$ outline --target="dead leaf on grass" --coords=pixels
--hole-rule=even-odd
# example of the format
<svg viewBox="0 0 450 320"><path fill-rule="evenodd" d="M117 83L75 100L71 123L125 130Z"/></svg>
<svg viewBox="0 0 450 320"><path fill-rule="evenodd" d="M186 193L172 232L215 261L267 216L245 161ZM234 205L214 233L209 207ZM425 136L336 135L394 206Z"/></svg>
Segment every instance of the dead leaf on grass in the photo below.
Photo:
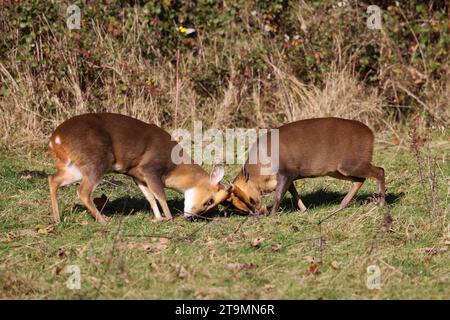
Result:
<svg viewBox="0 0 450 320"><path fill-rule="evenodd" d="M64 248L60 247L59 249L58 247L57 256L61 259L62 259L68 256L69 254Z"/></svg>
<svg viewBox="0 0 450 320"><path fill-rule="evenodd" d="M260 237L256 237L258 238L253 239L251 243L251 246L254 247L259 247L260 245L264 240L264 238Z"/></svg>
<svg viewBox="0 0 450 320"><path fill-rule="evenodd" d="M282 247L282 245L280 244L272 244L271 248L273 252L274 251L279 251Z"/></svg>
<svg viewBox="0 0 450 320"><path fill-rule="evenodd" d="M392 227L393 221L394 221L392 217L389 213L385 213L382 226L381 229L383 230L381 231L388 232L392 231Z"/></svg>
<svg viewBox="0 0 450 320"><path fill-rule="evenodd" d="M55 275L59 275L61 272L65 267L66 266L57 265L55 268Z"/></svg>
<svg viewBox="0 0 450 320"><path fill-rule="evenodd" d="M54 225L50 225L44 228L39 228L41 227L36 228L36 232L39 234L47 234L52 232L53 230L54 232L55 227Z"/></svg>
<svg viewBox="0 0 450 320"><path fill-rule="evenodd" d="M82 220L77 223L81 226L85 226L89 224L88 221L84 220Z"/></svg>
<svg viewBox="0 0 450 320"><path fill-rule="evenodd" d="M334 260L330 263L332 268L336 270L339 269L340 265L340 263L335 260Z"/></svg>
<svg viewBox="0 0 450 320"><path fill-rule="evenodd" d="M168 247L170 243L170 239L162 237L160 239L159 237L159 242L155 247L156 252L160 252L166 250Z"/></svg>
<svg viewBox="0 0 450 320"><path fill-rule="evenodd" d="M275 285L271 284L266 284L265 286L264 284L264 289L268 291L270 291L274 289L275 287Z"/></svg>
<svg viewBox="0 0 450 320"><path fill-rule="evenodd" d="M215 240L213 238L209 237L208 237L206 241L206 245L209 247L210 247L214 246L215 242Z"/></svg>
<svg viewBox="0 0 450 320"><path fill-rule="evenodd" d="M211 299L215 298L215 296L221 292L221 290L217 288L200 288L195 292L195 296L196 298L207 299Z"/></svg>
<svg viewBox="0 0 450 320"><path fill-rule="evenodd" d="M446 247L425 247L420 249L423 253L431 255L433 255L444 252L448 251L448 248Z"/></svg>
<svg viewBox="0 0 450 320"><path fill-rule="evenodd" d="M178 273L178 277L181 279L185 279L187 278L189 274L187 270L184 266L181 266Z"/></svg>
<svg viewBox="0 0 450 320"><path fill-rule="evenodd" d="M308 267L308 272L315 275L319 273L320 272L320 268L318 264L316 263L310 263L310 265Z"/></svg>
<svg viewBox="0 0 450 320"><path fill-rule="evenodd" d="M47 173L43 172L45 171L27 170L25 170L18 173L20 179L25 180L29 180L34 178L41 179L42 179L47 177Z"/></svg>
<svg viewBox="0 0 450 320"><path fill-rule="evenodd" d="M15 232L11 231L7 233L6 237L8 240L12 240L16 238L18 237L16 236L18 236Z"/></svg>
<svg viewBox="0 0 450 320"><path fill-rule="evenodd" d="M309 263L315 263L316 261L316 259L314 257L310 256L304 256L303 259L304 260Z"/></svg>

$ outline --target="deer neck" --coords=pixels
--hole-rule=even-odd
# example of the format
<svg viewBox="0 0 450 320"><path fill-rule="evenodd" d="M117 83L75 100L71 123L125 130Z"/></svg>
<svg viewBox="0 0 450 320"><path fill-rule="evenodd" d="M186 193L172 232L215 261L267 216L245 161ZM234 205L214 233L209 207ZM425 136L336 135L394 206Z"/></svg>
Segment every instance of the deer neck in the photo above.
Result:
<svg viewBox="0 0 450 320"><path fill-rule="evenodd" d="M178 164L164 177L163 181L166 187L183 193L192 188L201 184L209 181L209 174L197 164Z"/></svg>

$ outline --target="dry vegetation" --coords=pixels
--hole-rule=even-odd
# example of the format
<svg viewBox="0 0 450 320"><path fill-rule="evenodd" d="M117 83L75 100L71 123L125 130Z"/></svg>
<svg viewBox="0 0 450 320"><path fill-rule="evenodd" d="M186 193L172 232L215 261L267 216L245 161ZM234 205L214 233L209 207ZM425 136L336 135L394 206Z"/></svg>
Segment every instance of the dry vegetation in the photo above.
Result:
<svg viewBox="0 0 450 320"><path fill-rule="evenodd" d="M449 144L450 94L448 2L444 1L410 1L397 7L388 1L375 1L383 10L383 30L368 30L365 25L366 14L364 2L348 1L349 5L340 8L327 1L198 1L197 5L190 1L75 1L82 9L82 30L67 30L65 23L67 1L30 1L0 1L0 61L0 286L0 298L369 298L449 298ZM361 120L375 129L377 138L376 164L385 167L387 176L388 207L379 210L369 199L376 186L369 183L351 206L319 227L317 223L327 216L349 187L346 183L330 179L306 180L297 188L310 210L301 216L286 198L282 214L260 218L240 216L223 206L205 222L189 223L178 217L173 223L161 224L151 221L145 200L129 180L118 178L122 186L103 182L97 193L105 193L110 200L106 208L112 222L105 227L94 224L81 206L73 205L75 186L61 192L63 224L52 226L46 180L17 174L24 170L54 170L44 152L50 132L62 121L74 115L93 111L118 112L157 124L170 131L178 127L191 128L193 120L203 120L203 127L273 127L298 119L322 116L336 116ZM64 266L80 264L83 274L82 291L66 289ZM368 265L377 264L382 270L382 290L368 290L365 284ZM169 192L170 207L180 206L180 196ZM195 27L196 33L184 35L175 26ZM239 168L229 166L226 178L230 181ZM264 238L260 244L252 246L256 238Z"/></svg>
<svg viewBox="0 0 450 320"><path fill-rule="evenodd" d="M387 129L391 134L399 135L400 125L416 120L421 128L432 128L441 133L448 123L449 109L448 33L445 16L446 6L437 2L429 6L424 5L397 7L380 4L386 14L383 30L370 30L365 27L366 14L363 6L351 2L348 6L337 8L319 1L309 4L303 1L285 4L241 2L211 5L202 3L197 6L176 3L132 5L119 2L91 4L82 3L82 29L69 31L65 26L64 4L46 6L29 1L19 6L11 3L0 14L0 25L3 34L0 67L1 90L0 101L0 124L1 145L8 149L28 149L30 145L41 147L53 128L63 120L76 114L93 111L121 112L162 126L169 130L179 126L190 127L192 120L203 120L206 127L256 127L275 126L298 119L321 116L337 116L362 120L379 131ZM175 29L176 24L196 27L196 33L185 35Z"/></svg>

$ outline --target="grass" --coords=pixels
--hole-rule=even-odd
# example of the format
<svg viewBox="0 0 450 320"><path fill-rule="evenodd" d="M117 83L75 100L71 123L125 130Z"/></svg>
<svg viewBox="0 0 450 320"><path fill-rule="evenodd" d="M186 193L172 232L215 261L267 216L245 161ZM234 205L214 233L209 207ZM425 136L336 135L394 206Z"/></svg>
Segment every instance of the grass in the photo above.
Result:
<svg viewBox="0 0 450 320"><path fill-rule="evenodd" d="M288 195L282 204L283 209L278 215L259 217L238 215L229 208L221 207L210 215L211 220L188 222L178 215L173 222L156 223L144 197L130 179L119 176L107 177L97 190L96 195L106 194L111 201L104 210L111 220L105 227L95 223L83 207L76 204L75 186L63 188L59 195L62 223L52 226L47 179L21 179L18 174L23 170L37 170L54 171L46 155L18 155L0 152L0 298L47 299L191 299L199 298L240 299L444 299L450 298L448 245L450 240L448 232L448 180L450 169L448 164L449 144L445 142L431 149L437 160L438 204L441 209L440 216L426 209L414 155L407 149L397 146L378 146L374 163L385 168L387 175L388 206L377 208L369 199L376 189L374 181L367 181L358 197L348 208L329 218L319 227L317 223L333 210L350 187L348 183L329 178L308 179L297 183L298 190L309 210L302 215L295 209ZM65 267L77 264L81 270L81 290L71 290L66 287L68 276ZM379 266L381 273L381 290L369 290L366 286L369 265ZM182 207L182 195L167 191L170 207ZM227 167L227 179L231 180L239 167ZM258 237L264 238L258 247L253 247L251 242ZM387 213L393 218L392 226L388 226ZM114 187L120 180L124 185Z"/></svg>

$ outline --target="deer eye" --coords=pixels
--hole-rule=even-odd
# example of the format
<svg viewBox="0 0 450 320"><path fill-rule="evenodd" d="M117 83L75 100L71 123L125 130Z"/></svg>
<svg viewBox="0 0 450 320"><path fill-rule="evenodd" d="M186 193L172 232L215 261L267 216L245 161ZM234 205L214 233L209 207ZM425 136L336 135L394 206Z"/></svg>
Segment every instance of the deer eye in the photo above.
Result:
<svg viewBox="0 0 450 320"><path fill-rule="evenodd" d="M204 207L207 207L213 204L213 198L210 198L209 200L204 203Z"/></svg>

